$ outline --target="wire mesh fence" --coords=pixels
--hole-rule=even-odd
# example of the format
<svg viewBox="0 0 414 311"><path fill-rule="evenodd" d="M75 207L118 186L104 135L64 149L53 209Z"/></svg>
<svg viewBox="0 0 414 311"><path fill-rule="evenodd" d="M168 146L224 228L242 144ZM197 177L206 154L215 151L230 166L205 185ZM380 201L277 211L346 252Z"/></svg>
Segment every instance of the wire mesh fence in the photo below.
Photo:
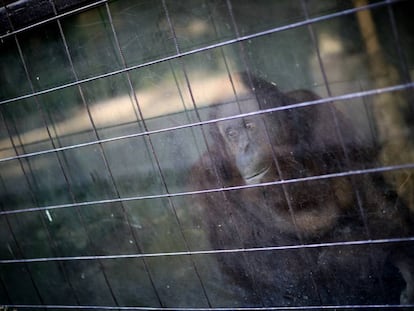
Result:
<svg viewBox="0 0 414 311"><path fill-rule="evenodd" d="M414 307L413 162L412 124L414 114L412 105L414 54L409 1L352 1L328 4L310 0L266 2L238 1L90 1L3 1L0 13L0 302L4 309L157 310L286 310L409 309ZM244 174L258 158L253 174Z"/></svg>

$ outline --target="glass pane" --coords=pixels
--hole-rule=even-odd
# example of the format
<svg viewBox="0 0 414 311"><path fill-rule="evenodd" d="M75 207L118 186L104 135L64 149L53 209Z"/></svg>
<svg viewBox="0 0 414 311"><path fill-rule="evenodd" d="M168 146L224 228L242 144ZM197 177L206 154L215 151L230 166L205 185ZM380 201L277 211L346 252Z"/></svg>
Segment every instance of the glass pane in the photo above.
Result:
<svg viewBox="0 0 414 311"><path fill-rule="evenodd" d="M109 6L112 14L113 23L118 36L119 43L126 62L127 66L139 65L153 60L171 55L176 53L175 47L164 19L164 11L162 7L161 1L140 1L131 2L125 1L111 1Z"/></svg>
<svg viewBox="0 0 414 311"><path fill-rule="evenodd" d="M54 147L60 147L81 144L87 142L96 141L96 134L94 131L91 119L84 104L80 91L78 87L69 87L61 90L47 93L37 97L43 109L48 121L48 128L53 141Z"/></svg>
<svg viewBox="0 0 414 311"><path fill-rule="evenodd" d="M23 173L22 169L22 165L17 161L7 161L9 162L0 163L1 189L2 200L1 200L3 209L6 210L20 209L35 206L34 199L33 195L29 186L27 176Z"/></svg>
<svg viewBox="0 0 414 311"><path fill-rule="evenodd" d="M79 79L87 78L117 70L121 68L121 61L114 39L110 24L105 7L100 5L100 7L83 12L80 14L68 17L62 20L62 24L63 30L75 71Z"/></svg>
<svg viewBox="0 0 414 311"><path fill-rule="evenodd" d="M7 291L11 301L14 302L18 301L23 304L41 304L41 298L37 293L36 286L30 276L31 271L23 264L6 266L8 265L2 265L0 268L1 277L3 282L7 288Z"/></svg>
<svg viewBox="0 0 414 311"><path fill-rule="evenodd" d="M368 17L372 23L372 18L379 16L386 17L386 9L382 8L378 8L371 11L362 11L357 14L346 15L342 17L321 22L312 26L318 39L317 43L322 61L321 65L315 57L312 65L314 69L324 65L324 71L332 95L338 95L370 88L390 86L399 83L400 79L395 71L399 67L396 51L391 40L392 35L389 28L385 29L379 28L378 33L373 39L376 43L370 43L364 40L364 36L369 35L367 33L370 23L366 22ZM321 77L314 76L316 80L321 80L322 76L322 71L313 71ZM375 48L375 44L382 44L381 51L379 46ZM360 14L372 14L366 16Z"/></svg>
<svg viewBox="0 0 414 311"><path fill-rule="evenodd" d="M0 33L10 32L0 40L0 304L23 304L77 306L159 308L316 308L384 308L413 301L413 232L411 220L414 209L412 88L413 64L412 4L408 1L231 1L213 0L155 1L151 0L5 1L0 11ZM15 29L30 26L13 34L7 13ZM351 11L361 5L376 7ZM52 15L55 20L36 25Z"/></svg>
<svg viewBox="0 0 414 311"><path fill-rule="evenodd" d="M62 300L66 301L71 304L76 304L76 298L73 292L72 285L67 277L64 264L56 262L50 262L46 263L40 263L27 265L30 267L30 271L33 277L33 281L36 285L38 291L43 303L53 305L61 303ZM52 278L43 277L48 274L55 276Z"/></svg>
<svg viewBox="0 0 414 311"><path fill-rule="evenodd" d="M31 82L36 90L41 90L57 86L74 81L74 76L57 23L51 22L42 27L38 27L33 30L19 34L17 37L21 45L23 55Z"/></svg>
<svg viewBox="0 0 414 311"><path fill-rule="evenodd" d="M290 1L286 0L271 2L265 0L255 1L254 2L245 0L241 1L235 1L231 2L231 7L230 11L233 16L239 32L241 36L250 34L282 26L304 20L304 15L302 11L301 2L298 0ZM289 11L289 15L285 13Z"/></svg>
<svg viewBox="0 0 414 311"><path fill-rule="evenodd" d="M100 145L95 145L91 146L64 151L63 156L65 159L65 170L67 174L68 181L66 182L70 185L75 201L81 202L87 200L95 201L96 200L113 198L116 194L111 176L106 165L105 158Z"/></svg>
<svg viewBox="0 0 414 311"><path fill-rule="evenodd" d="M93 305L101 305L114 306L116 305L115 298L110 289L111 283L106 274L102 269L103 268L100 262L92 261L71 261L64 264L67 270L69 281L72 285L73 291L77 298L79 305L84 305L88 304Z"/></svg>
<svg viewBox="0 0 414 311"><path fill-rule="evenodd" d="M159 171L153 158L147 138L139 137L134 139L122 140L106 143L103 147L112 173L112 177L117 188L117 191L121 197L131 197L141 195L161 194L165 192L159 173ZM125 150L121 155L119 150ZM142 176L139 178L136 176Z"/></svg>
<svg viewBox="0 0 414 311"><path fill-rule="evenodd" d="M139 259L115 259L117 260L104 261L104 266L111 283L111 287L118 304L126 306L145 306L152 305L150 306L160 307L160 302L155 292L157 290L151 282L153 281L150 277L148 268L148 264L146 261Z"/></svg>
<svg viewBox="0 0 414 311"><path fill-rule="evenodd" d="M235 37L235 32L230 23L226 3L222 1L210 1L198 0L196 1L182 1L178 3L174 1L166 1L166 8L168 12L168 17L162 16L160 20L160 24L163 30L176 41L180 52L187 51L191 49L214 44Z"/></svg>
<svg viewBox="0 0 414 311"><path fill-rule="evenodd" d="M0 73L0 85L2 86L0 89L0 100L7 99L17 96L27 94L30 92L30 86L28 82L24 67L15 42L11 37L7 39L2 39L2 43L0 46Z"/></svg>
<svg viewBox="0 0 414 311"><path fill-rule="evenodd" d="M410 72L409 73L411 80L414 78L414 53L412 49L414 37L410 30L412 25L411 20L406 18L406 12L412 9L412 3L407 1L393 6L392 9L394 14L394 18L397 25L397 27L399 38L398 44L402 46L400 48L407 64L406 64L408 68L405 69Z"/></svg>
<svg viewBox="0 0 414 311"><path fill-rule="evenodd" d="M194 269L194 263L187 257L173 257L169 258L165 257L148 258L148 262L151 268L151 271L154 277L155 284L157 284L158 293L162 302L168 307L199 306L204 307L208 306L204 292L199 278Z"/></svg>
<svg viewBox="0 0 414 311"><path fill-rule="evenodd" d="M306 5L308 9L310 18L314 17L321 16L329 14L354 8L353 3L348 1L335 1L337 0L331 1L323 2L315 0L305 0L307 1L302 1L307 4ZM369 1L372 2L379 2L377 1Z"/></svg>
<svg viewBox="0 0 414 311"><path fill-rule="evenodd" d="M23 100L0 106L6 122L6 128L10 136L19 153L28 152L34 152L46 149L51 148L51 144L49 134L46 125L46 121L41 107L35 99L32 98Z"/></svg>

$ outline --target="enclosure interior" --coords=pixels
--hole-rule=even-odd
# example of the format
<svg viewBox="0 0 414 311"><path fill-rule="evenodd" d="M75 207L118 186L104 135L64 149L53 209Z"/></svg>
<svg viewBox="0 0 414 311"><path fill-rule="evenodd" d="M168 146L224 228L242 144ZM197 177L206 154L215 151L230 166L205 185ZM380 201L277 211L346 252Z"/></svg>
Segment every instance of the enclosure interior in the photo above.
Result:
<svg viewBox="0 0 414 311"><path fill-rule="evenodd" d="M365 145L380 150L376 159L360 166L327 173L335 181L344 172L356 180L366 174L381 174L409 209L414 212L413 78L414 74L414 27L412 19L413 3L409 1L319 1L315 0L275 1L170 0L108 1L77 0L3 1L0 10L0 305L31 305L34 309L46 305L175 308L194 308L245 307L249 294L223 273L216 260L221 251L212 249L202 214L192 204L192 198L203 195L203 191L247 191L243 188L196 189L187 181L191 167L214 144L207 128L216 121L210 110L219 103L237 101L243 94L234 76L242 71L274 83L283 92L301 89L311 90L326 100L320 105L330 105L345 114L361 134ZM277 249L265 249L277 245L256 245L246 256L260 256L265 252L278 253ZM355 217L365 217L365 207L355 205ZM243 245L235 243L227 251L243 249ZM365 246L372 238L367 233ZM392 240L402 236L386 236Z"/></svg>

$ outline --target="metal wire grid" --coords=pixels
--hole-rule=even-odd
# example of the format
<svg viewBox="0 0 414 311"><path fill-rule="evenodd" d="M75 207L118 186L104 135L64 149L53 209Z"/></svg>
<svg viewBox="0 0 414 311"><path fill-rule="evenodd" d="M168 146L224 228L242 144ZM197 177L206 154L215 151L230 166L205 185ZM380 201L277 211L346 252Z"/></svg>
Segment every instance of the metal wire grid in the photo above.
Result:
<svg viewBox="0 0 414 311"><path fill-rule="evenodd" d="M116 198L76 203L72 192L73 203L43 206L21 209L0 211L0 216L7 219L8 215L67 208L74 208L82 221L82 217L77 209L81 207L107 203L121 203L130 201L166 198L175 214L176 220L180 223L171 198L215 192L239 190L248 188L288 184L314 180L385 172L406 169L414 169L414 163L404 164L357 170L256 184L232 187L224 187L185 192L169 192L152 140L150 135L201 126L221 121L314 105L328 104L335 101L343 101L413 88L414 84L407 75L406 83L366 91L350 93L338 96L332 96L318 49L316 48L319 62L328 96L327 98L248 113L241 113L234 116L203 121L199 116L197 122L149 131L139 106L129 74L130 71L164 62L179 59L183 57L283 31L290 29L307 26L316 46L312 27L314 23L347 15L363 10L369 10L379 7L388 6L389 17L395 41L400 42L391 5L400 1L396 0L382 1L365 6L346 10L310 19L305 1L301 0L306 20L243 36L239 34L232 10L231 1L227 0L227 5L237 38L183 52L180 48L174 29L169 17L169 11L166 2L161 0L174 42L176 54L132 66L127 66L112 20L111 11L107 0L102 0L62 14L58 14L53 4L55 16L20 29L13 29L12 21L9 21L13 31L0 36L0 40L13 37L16 43L32 93L0 101L0 105L6 104L33 97L39 110L43 111L37 97L44 94L73 86L77 87L87 111L96 137L94 141L60 147L55 144L49 131L48 135L53 148L35 152L24 152L19 154L16 146L12 140L15 156L0 158L0 163L15 160L19 161L22 171L27 175L25 168L21 160L51 153L56 153L62 172L64 171L60 152L94 145L98 146L115 189L117 188L102 144L137 137L146 137L149 149L154 156L158 172L163 182L165 194L127 197L121 197L118 189ZM128 307L119 305L105 274L102 261L107 259L142 258L147 273L156 294L157 293L148 268L145 263L145 258L156 257L201 255L246 252L256 252L356 245L366 245L405 242L414 242L414 237L402 238L336 242L267 247L191 251L186 244L187 251L177 252L143 253L129 224L137 249L137 254L119 255L121 254L94 256L50 257L0 260L0 264L23 264L28 272L35 289L36 285L31 275L28 263L56 261L60 264L65 261L96 260L102 268L106 284L117 306L45 305L10 305L5 307L15 308L50 309L152 310L309 310L397 308L414 307L414 305L367 305L285 307L213 308L203 285L202 278L198 275L196 264L191 260L210 308ZM110 23L117 50L122 60L124 68L84 79L78 79L60 21L64 17L100 6L104 6ZM122 73L126 74L131 94L138 109L138 117L142 122L142 131L132 134L103 139L99 135L83 95L82 84ZM35 90L27 69L17 34L55 20L56 22L76 81L40 91ZM400 46L397 45L397 50L402 67L408 72ZM190 94L192 93L189 79L183 67L186 83ZM197 106L192 96L194 108L197 112ZM359 206L363 217L363 208ZM158 296L159 304L163 305ZM0 114L4 123L4 116ZM184 241L185 235L181 232ZM39 291L39 300L42 301Z"/></svg>

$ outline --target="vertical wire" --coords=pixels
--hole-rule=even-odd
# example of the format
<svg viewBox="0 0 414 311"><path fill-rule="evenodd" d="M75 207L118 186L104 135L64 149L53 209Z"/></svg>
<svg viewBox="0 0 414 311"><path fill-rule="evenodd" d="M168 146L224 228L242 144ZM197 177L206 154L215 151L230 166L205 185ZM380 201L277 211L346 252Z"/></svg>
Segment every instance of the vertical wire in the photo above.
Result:
<svg viewBox="0 0 414 311"><path fill-rule="evenodd" d="M165 177L162 171L159 160L157 155L150 135L147 135L150 146L155 160L157 164L158 172L162 182L163 186L168 194L170 193L166 182ZM167 200L177 222L179 229L181 235L187 250L190 250L188 241L183 231L181 222L179 218L174 204L170 196ZM208 305L211 309L212 304L211 303L204 284L201 277L197 267L193 258L190 255L189 259L191 262L195 273L200 283L202 290ZM144 128L147 133L148 130L147 125L143 117L142 111L139 105L139 103L137 98L135 92L134 93L135 98L137 106L140 112L140 115L142 119ZM164 0L162 0L163 7L166 14L166 19L170 22L169 14ZM175 48L179 50L174 32L174 38ZM123 58L122 50L121 51L121 57ZM190 93L191 97L192 95L191 91ZM188 76L185 80L187 81ZM123 59L124 62L126 61Z"/></svg>
<svg viewBox="0 0 414 311"><path fill-rule="evenodd" d="M133 109L137 124L141 132L143 130L142 121L140 118L139 111L136 104L135 103L135 97L133 92L129 93L131 106ZM149 151L150 147L149 148L148 143L144 138L143 140L144 144L146 148L145 147L145 151L149 158L151 158L151 152ZM114 54L117 55L119 54L120 58L122 56L121 55L115 47L114 49ZM154 172L156 169L156 165L155 165L152 160L151 163ZM131 90L131 88L127 79L129 89ZM112 18L113 17L109 16L111 19L111 26L112 24ZM127 74L130 71L126 71ZM126 218L128 222L128 217ZM117 40L117 37L114 38ZM131 224L131 228L132 230L132 226ZM125 66L126 68L126 63Z"/></svg>
<svg viewBox="0 0 414 311"><path fill-rule="evenodd" d="M32 272L28 263L23 263L24 270L28 273L30 281L32 284L35 292L41 304L45 304L33 276ZM12 227L10 223L9 216L5 214L6 218L6 222L12 237L12 238L16 245L18 251L22 257L25 257L23 251ZM0 116L2 120L10 139L15 154L18 154L16 146L14 141L13 141L11 132L3 114L3 111L0 111ZM22 160L24 159L19 159L18 161L21 168L25 177L27 185L28 183L29 192L33 203L37 204L33 193L24 170ZM3 205L1 205L1 209L4 210ZM3 184L3 178L1 178ZM13 254L15 258L16 256Z"/></svg>
<svg viewBox="0 0 414 311"><path fill-rule="evenodd" d="M181 90L180 84L178 80L177 74L172 63L172 61L167 61L168 64L170 69L173 76L174 82L177 88L178 93L185 113L186 118L189 124L193 122L191 116L191 115L185 103L185 101L182 89ZM193 138L193 142L197 142L195 131L193 127L191 127L191 133ZM198 144L196 143L195 144L196 148L199 155L201 155L201 151ZM167 48L166 41L162 40L164 48L166 49ZM162 31L161 30L158 23L157 25L158 31Z"/></svg>
<svg viewBox="0 0 414 311"><path fill-rule="evenodd" d="M298 228L296 220L295 214L288 190L286 184L281 184L283 195L288 206L289 214L296 232L297 237L299 242L303 245L305 244L304 239ZM315 279L313 275L313 270L316 269L314 261L306 250L300 250L300 251L311 268L310 273L310 279L318 299L321 303L322 301L320 293L319 288ZM283 173L274 148L269 132L268 127L269 127L268 122L264 122L266 133L267 140L271 147L272 155L273 162L275 163L277 173L278 173L280 180L283 180ZM239 42L241 53L242 61L246 69L247 74L251 90L254 88L252 80L250 65L248 61L244 47L243 42ZM227 5L230 16L238 38L240 37L240 33L234 14L232 5L231 0L226 0ZM260 103L256 93L254 94L258 103Z"/></svg>
<svg viewBox="0 0 414 311"><path fill-rule="evenodd" d="M171 197L167 197L168 203L173 213L179 228L180 234L184 242L184 244L187 250L190 250L189 244L185 235L183 231L182 225L177 213L175 206ZM150 135L147 135L150 146L151 147L151 151L157 164L158 172L162 182L164 188L168 194L170 193L163 173L161 167L160 162L157 155ZM200 284L203 294L206 299L208 305L211 309L211 303L208 294L197 267L195 262L192 256L190 256L189 259L190 260L198 280L199 280ZM143 121L145 131L148 132L148 128L142 114L142 110L140 108L137 97L135 98L138 107ZM168 12L166 10L167 18L169 20ZM164 11L166 8L164 5ZM178 88L178 83L177 86Z"/></svg>
<svg viewBox="0 0 414 311"><path fill-rule="evenodd" d="M393 8L393 3L388 0L387 9L390 21L392 32L394 39L395 43L394 45L396 48L403 76L403 81L406 82L411 83L412 81L410 73L407 62L407 57L402 48L401 40L396 22L395 16ZM414 92L413 88L410 88L404 92L408 96L404 96L406 103L407 103L404 108L407 108L406 113L412 116L414 115L414 108L413 106L414 102L413 97L414 99Z"/></svg>
<svg viewBox="0 0 414 311"><path fill-rule="evenodd" d="M387 10L390 21L392 33L395 42L394 46L396 49L400 63L401 68L403 72L403 81L410 83L412 80L409 71L408 65L406 60L406 56L402 48L401 41L401 40L396 22L395 16L393 8L393 3L392 2L388 0Z"/></svg>
<svg viewBox="0 0 414 311"><path fill-rule="evenodd" d="M185 66L184 62L181 62L182 69L190 96L194 111L195 111L198 122L202 121L192 90L191 86ZM201 127L202 136L206 146L209 159L212 164L213 168L213 173L220 187L223 187L223 182L219 176L219 174L213 160L211 150L209 146L204 127ZM166 15L170 30L172 34L175 47L177 53L181 53L174 26L171 19L169 15L168 8L165 0L162 0L163 5ZM242 254L244 262L248 269L248 274L252 277L254 290L256 294L260 299L260 304L264 306L263 298L256 289L257 282L251 266L246 254ZM223 52L222 53L223 57L231 85L236 99L237 104L240 110L239 104L238 97L236 93L233 81L229 70L228 65ZM227 195L224 191L219 193L223 196L223 202L226 210L230 218L233 219L229 202ZM238 225L234 227L237 235L238 242L243 245ZM214 29L217 36L217 30L215 24L213 23ZM232 223L235 224L234 220Z"/></svg>
<svg viewBox="0 0 414 311"><path fill-rule="evenodd" d="M155 160L158 173L161 179L163 186L166 191L166 193L170 193L163 173L161 167L160 162L157 155L150 135L146 135L151 152ZM127 71L126 74L131 93L133 94L134 101L139 113L140 118L142 122L145 132L148 132L148 128L132 83L129 71ZM115 42L124 67L125 69L127 66L126 61L120 45L116 31L113 25L112 18L109 6L106 2L106 7L107 13L109 18ZM184 234L182 227L181 222L179 218L174 204L171 198L168 196L168 202L179 228L180 234L184 242L186 249L190 250L188 242ZM193 266L194 270L202 288L205 297L209 307L212 307L208 296L203 282L200 275L195 263L192 257L190 255L190 260ZM161 300L157 291L154 283L153 282L154 289L155 287L155 292L161 304Z"/></svg>
<svg viewBox="0 0 414 311"><path fill-rule="evenodd" d="M288 191L285 185L282 185L282 188L286 202L287 202L289 211L299 240L304 244L303 239L297 227L296 220L294 214L293 208L289 197ZM251 75L251 67L246 56L244 46L241 41L239 45L241 52L241 58L247 74L251 90L254 88ZM281 180L284 180L283 175L273 146L271 142L272 141L268 132L268 125L265 121L266 135L268 143L272 146L272 157L275 164L277 172ZM228 9L232 22L232 24L235 30L237 37L240 37L240 33L234 14L231 2L230 0L226 0L227 5ZM255 92L254 95L258 103L260 103Z"/></svg>
<svg viewBox="0 0 414 311"><path fill-rule="evenodd" d="M22 64L23 65L27 81L33 94L35 90L29 74L28 70L19 41L16 34L14 38ZM73 286L67 273L66 268L62 263L58 263L58 267L64 279L67 283L75 298L77 304L79 305L80 303ZM57 249L59 249L51 234L49 228L42 217L40 216L40 220L42 225L46 232L51 248L52 253L55 253ZM43 109L42 109L37 96L33 96L37 107L40 112L43 121L53 148L57 147L55 146L51 137L50 131L47 125L44 114ZM27 173L22 163L19 158L20 164L31 194L32 199L35 204L39 207L39 204L34 193L33 187L28 179ZM11 133L5 120L3 114L1 114L3 121L4 121L12 143L15 153L18 154L18 152L14 142L11 137ZM7 222L13 237L13 238L18 246L19 244L10 224L7 218ZM20 136L16 128L16 131L23 153L25 153L25 148ZM6 12L8 21L12 30L14 31L14 27L6 7ZM27 160L27 164L30 172L33 177L33 170L31 167L30 160ZM39 289L36 286L36 290L40 293ZM19 245L22 256L23 254ZM57 157L59 162L60 163L59 157Z"/></svg>
<svg viewBox="0 0 414 311"><path fill-rule="evenodd" d="M174 82L177 88L182 105L185 112L186 118L189 124L192 123L191 117L189 111L186 106L185 103L184 97L179 83L177 75L170 61L168 63L173 76ZM189 129L190 129L196 150L198 155L201 155L201 151L198 144L197 145L197 140L195 132L194 127L190 127Z"/></svg>
<svg viewBox="0 0 414 311"><path fill-rule="evenodd" d="M316 52L319 65L322 75L325 87L329 97L332 97L332 92L328 80L325 68L321 56L319 47L317 43L317 37L313 28L312 24L308 24L308 28L310 36ZM367 216L362 203L361 193L357 186L355 176L350 176L351 185L357 202L358 209L364 225L364 229L368 239L372 239L371 233L368 226L368 221ZM336 137L338 138L343 153L346 166L350 168L351 163L346 146L345 145L343 135L340 129L338 120L337 115L333 107L333 103L328 103L332 118L334 122L335 126ZM386 295L385 287L382 279L378 270L373 271L379 281L381 289L384 295ZM305 15L306 19L309 19L309 13L307 4L306 0L301 0L302 9ZM368 247L370 251L370 259L371 263L375 263L375 259L372 251L372 247L370 244Z"/></svg>
<svg viewBox="0 0 414 311"><path fill-rule="evenodd" d="M1 271L0 274L0 285L4 294L5 294L6 298L8 302L7 303L11 304L12 302L9 292L6 287L5 284L3 277L1 275Z"/></svg>
<svg viewBox="0 0 414 311"><path fill-rule="evenodd" d="M394 45L396 49L398 56L403 77L403 81L408 83L412 82L407 62L407 58L402 48L401 40L396 22L395 16L393 8L393 3L388 0L387 10L390 21L392 32L394 39L395 43ZM413 103L414 92L412 88L405 91L410 95L406 96L408 103ZM414 110L413 105L407 104L407 108L411 115L413 114Z"/></svg>
<svg viewBox="0 0 414 311"><path fill-rule="evenodd" d="M37 108L40 113L43 122L50 142L53 148L57 148L53 140L46 118L45 113L40 103L39 104L38 95L33 97ZM61 272L69 287L72 291L74 295L77 304L80 305L80 301L79 300L76 292L66 270L64 263L59 263L58 266L60 268ZM33 83L32 82L28 70L20 45L16 36L16 42L23 65L25 71L26 77L29 83L32 92L35 92ZM55 253L54 249L58 250L59 248L56 241L52 237L52 235L47 224L44 222L43 217L41 217L42 223L46 230L49 241L53 246L52 249ZM64 171L59 153L56 153L56 158L59 164L61 171L66 183L67 183L67 179L65 171ZM33 176L33 171L28 160L29 170ZM70 185L67 184L68 188L69 192L71 193ZM22 142L21 143L22 148L24 151L24 146ZM36 204L38 205L38 201Z"/></svg>
<svg viewBox="0 0 414 311"><path fill-rule="evenodd" d="M9 292L5 284L5 282L1 272L1 267L0 270L0 285L3 290L4 293L9 304L10 303L11 305L12 301ZM6 215L6 222L11 235L13 240L17 247L18 243L17 245L14 235L14 234L11 229L8 218ZM0 182L3 188L4 190L5 188L5 183L0 173ZM0 210L3 211L4 211L4 207L1 201L0 204ZM16 258L16 256L10 247L10 254L11 252L13 258ZM19 250L18 246L17 249ZM0 115L1 117L1 112Z"/></svg>
<svg viewBox="0 0 414 311"><path fill-rule="evenodd" d="M184 96L179 83L177 75L171 61L168 61L169 66L173 76L174 81L178 91L180 99L181 100L186 117L189 124L193 122L189 111L185 104ZM197 155L201 155L201 151L199 145L195 142L197 142L197 140L194 127L190 127L189 129L190 129L192 136L193 140L195 143L194 145L197 151ZM206 146L207 144L204 136L204 140Z"/></svg>
<svg viewBox="0 0 414 311"><path fill-rule="evenodd" d="M31 200L35 205L39 206L39 205L35 197L33 189L28 177L25 169L21 159L18 159L19 163L23 173L25 179L28 186L31 199ZM37 286L33 276L30 267L29 269L29 265L25 264L25 268L29 273L29 277L33 285L41 303L44 303L40 291ZM7 222L14 240L15 240L17 246L20 253L24 256L24 252L22 250L13 230L8 218L7 217ZM10 138L11 136L11 132L9 128L8 122L6 123L2 112L1 114L2 118L5 123L6 128L9 135ZM16 155L17 154L18 154L17 148L14 141L11 138L13 149ZM43 227L45 226L43 220L43 218L39 216L41 223ZM25 149L24 148L22 144L21 145L23 150Z"/></svg>
<svg viewBox="0 0 414 311"><path fill-rule="evenodd" d="M61 38L65 48L66 55L70 64L71 70L74 77L77 82L79 79L75 69L64 32L59 17L56 21L58 26ZM106 285L110 293L112 299L116 306L120 306L110 283L109 278L105 269L104 265L100 259L98 259L98 265L101 271ZM77 87L80 97L81 95L82 102L87 112L88 118L91 123L94 133L97 139L100 140L99 134L98 134L96 126L94 122L88 105L84 96L83 90L80 84L78 84ZM105 167L109 174L116 193L119 198L119 193L114 183L113 176L108 163L101 143L99 143L99 148ZM90 237L88 229L82 214L77 207L76 212L79 218L81 224L85 231L90 247L95 250L96 248ZM57 15L56 7L53 0L49 0L53 8L55 16ZM76 198L73 192L71 191L72 200L76 203ZM65 175L66 182L70 185L69 178Z"/></svg>
<svg viewBox="0 0 414 311"><path fill-rule="evenodd" d="M256 296L259 297L261 306L265 306L264 297L260 294L260 290L256 276L254 273L254 268L248 258L247 254L243 253L242 255L244 263L247 268L247 273L251 276L253 285L253 290ZM239 113L242 113L240 105L240 101L234 84L234 80L230 71L229 65L223 47L220 47L219 50L221 54L232 90L234 96L236 101ZM224 199L229 216L231 220L233 219L229 203L227 192L221 192ZM213 161L210 155L210 160L213 164L216 177L219 182L219 186L222 187L224 186L218 175L217 169L214 165ZM239 228L236 224L236 228L235 228L240 245L244 246ZM218 32L216 24L213 19L211 19L216 37L218 36ZM211 16L211 10L207 0L205 2ZM239 38L238 29L234 28L235 34ZM194 108L197 109L197 108L194 102ZM237 223L233 220L232 223L234 224ZM201 121L201 119L198 120Z"/></svg>
<svg viewBox="0 0 414 311"><path fill-rule="evenodd" d="M140 113L139 105L137 104L135 92L130 77L129 71L126 71L125 73L127 80L130 93L131 106L132 106L136 120L141 131L142 131L142 124L144 121L143 117ZM112 15L110 11L107 1L105 4L106 14L110 23L111 31L113 37L115 42L114 50L114 54L120 57L123 66L126 68L126 63L120 47L119 41L113 24ZM125 217L126 222L135 245L138 252L143 254L142 246L140 240L137 236L135 232L132 228L131 220L123 202L121 201L120 203L122 211ZM142 258L143 265L149 281L153 290L158 303L162 307L166 306L162 301L156 286L147 261L145 258ZM143 139L145 146L145 151L150 159L151 159L151 154L149 150L150 148L147 141ZM118 198L122 199L120 193L118 190L112 174L111 174L113 182L117 192ZM151 164L154 171L156 170L156 164L155 166L152 160L151 160Z"/></svg>
<svg viewBox="0 0 414 311"><path fill-rule="evenodd" d="M77 81L78 79L70 54L65 35L63 31L62 25L59 17L56 20L62 40L64 44L66 54L70 63L71 69L74 76ZM103 264L99 259L98 264L101 270L107 287L111 295L113 300L118 307L119 305L115 293L113 290ZM96 250L93 243L88 229L82 214L77 206L75 210L81 224L84 229L87 236L88 243L92 249ZM116 195L120 198L119 193L114 181L112 173L109 168L104 152L103 148L101 144L99 144L101 152L102 152L105 166L108 170L114 187L116 191ZM73 203L76 202L76 197L74 193L70 184L69 179L62 166L62 170L64 174L66 182L69 188ZM89 109L87 109L89 119L93 125L93 129L97 139L100 139L97 132L96 127L92 120ZM83 92L80 85L78 85L78 89L82 99L84 106L87 106L84 96ZM55 4L53 0L49 0L53 8L55 16L58 15ZM125 216L125 213L122 201L120 205ZM126 217L130 231L131 229L128 219ZM58 134L56 136L59 142ZM138 245L135 240L135 245ZM132 235L133 239L135 237ZM139 252L140 250L137 248Z"/></svg>
<svg viewBox="0 0 414 311"><path fill-rule="evenodd" d="M22 249L10 222L9 217L8 215L5 215L5 220L13 241L14 241L17 250L21 257L24 257L24 253ZM44 302L41 296L33 277L28 263L23 263L24 270L29 274L29 278L34 288L35 292L38 297L40 302L44 305ZM1 282L8 298L12 304L12 300L10 296L3 280L3 278L1 278ZM4 207L1 203L0 207L2 211L4 211ZM3 179L0 175L0 179L2 183L3 185L4 183ZM18 256L16 256L13 251L13 257L15 258ZM2 119L3 119L2 113L1 115Z"/></svg>
<svg viewBox="0 0 414 311"><path fill-rule="evenodd" d="M165 0L162 0L162 5L168 24L172 37L174 43L175 49L178 54L180 53L180 49L176 34L175 29L172 22L168 8ZM196 120L201 121L201 118L198 110L196 107L194 96L189 80L187 72L185 66L180 57L178 60L180 62L182 69L185 81L196 116ZM207 293L205 286L194 260L190 257L196 274L200 282L203 291L207 301L209 307L211 308L212 304ZM208 144L206 135L203 127L200 128L206 148L206 149L210 156L210 152ZM186 244L187 249L190 249L188 243L185 238L183 232L182 234ZM211 155L210 160L211 162Z"/></svg>
<svg viewBox="0 0 414 311"><path fill-rule="evenodd" d="M374 121L374 117L372 113L372 111L369 107L371 103L370 99L366 97L362 97L359 99L363 101L364 112L368 120L371 139L371 143L373 144L373 148L375 149L379 148L378 143L378 139L377 135L378 131L377 127ZM358 87L361 93L364 89L363 85L359 79L358 81Z"/></svg>
<svg viewBox="0 0 414 311"><path fill-rule="evenodd" d="M23 159L18 159L19 165L22 171L28 187L31 199L34 204L38 206L38 204L36 199L30 182L24 167ZM24 269L28 272L30 280L38 297L42 305L44 302L39 289L34 279L33 274L28 264L24 262ZM12 137L11 130L10 130L8 122L6 122L2 112L0 112L1 118L2 118L9 136L11 141L14 152L17 156L19 154L16 146L14 140L10 137ZM7 217L7 222L12 236L15 242L16 242L16 246L19 251L23 257L25 257L19 242L16 236L8 218ZM44 226L43 219L39 216L41 220L42 225ZM22 143L19 144L22 146L23 151L24 153L24 148ZM20 140L20 136L18 135L18 136Z"/></svg>
<svg viewBox="0 0 414 311"><path fill-rule="evenodd" d="M318 45L316 35L313 29L312 25L308 25L308 29L313 43L315 48L320 69L322 74L325 87L329 97L332 97L332 93L329 84L327 76ZM345 145L343 136L340 130L339 123L336 113L331 104L329 104L330 111L335 125L335 133L339 141L345 159L345 163L349 169L351 162ZM357 204L363 221L366 232L368 238L371 238L370 229L369 231L367 217L363 207L360 191L357 189L355 179L351 176L351 182L354 193L357 200ZM305 0L301 0L302 7L305 15L306 19L309 19L309 14L306 2Z"/></svg>
<svg viewBox="0 0 414 311"><path fill-rule="evenodd" d="M134 110L136 114L137 121L141 121L145 131L147 131L146 124L138 101L136 95L129 72L127 71L125 74L127 79L129 90L133 104ZM120 58L122 62L123 67L126 68L126 61L120 46L119 40L113 23L112 14L109 7L108 3L105 3L106 14L107 14L111 29L112 36L115 42L115 51ZM163 307L165 306L160 296L149 268L148 262L143 258L142 260L145 270L160 306ZM142 250L138 239L130 223L129 217L123 205L123 211L124 211L129 228L139 252L142 253ZM151 142L148 142L143 138L145 144L146 148L145 148L151 159L151 154L149 150L152 147ZM155 169L152 159L151 162L153 165L153 169ZM156 151L152 151L153 153Z"/></svg>

